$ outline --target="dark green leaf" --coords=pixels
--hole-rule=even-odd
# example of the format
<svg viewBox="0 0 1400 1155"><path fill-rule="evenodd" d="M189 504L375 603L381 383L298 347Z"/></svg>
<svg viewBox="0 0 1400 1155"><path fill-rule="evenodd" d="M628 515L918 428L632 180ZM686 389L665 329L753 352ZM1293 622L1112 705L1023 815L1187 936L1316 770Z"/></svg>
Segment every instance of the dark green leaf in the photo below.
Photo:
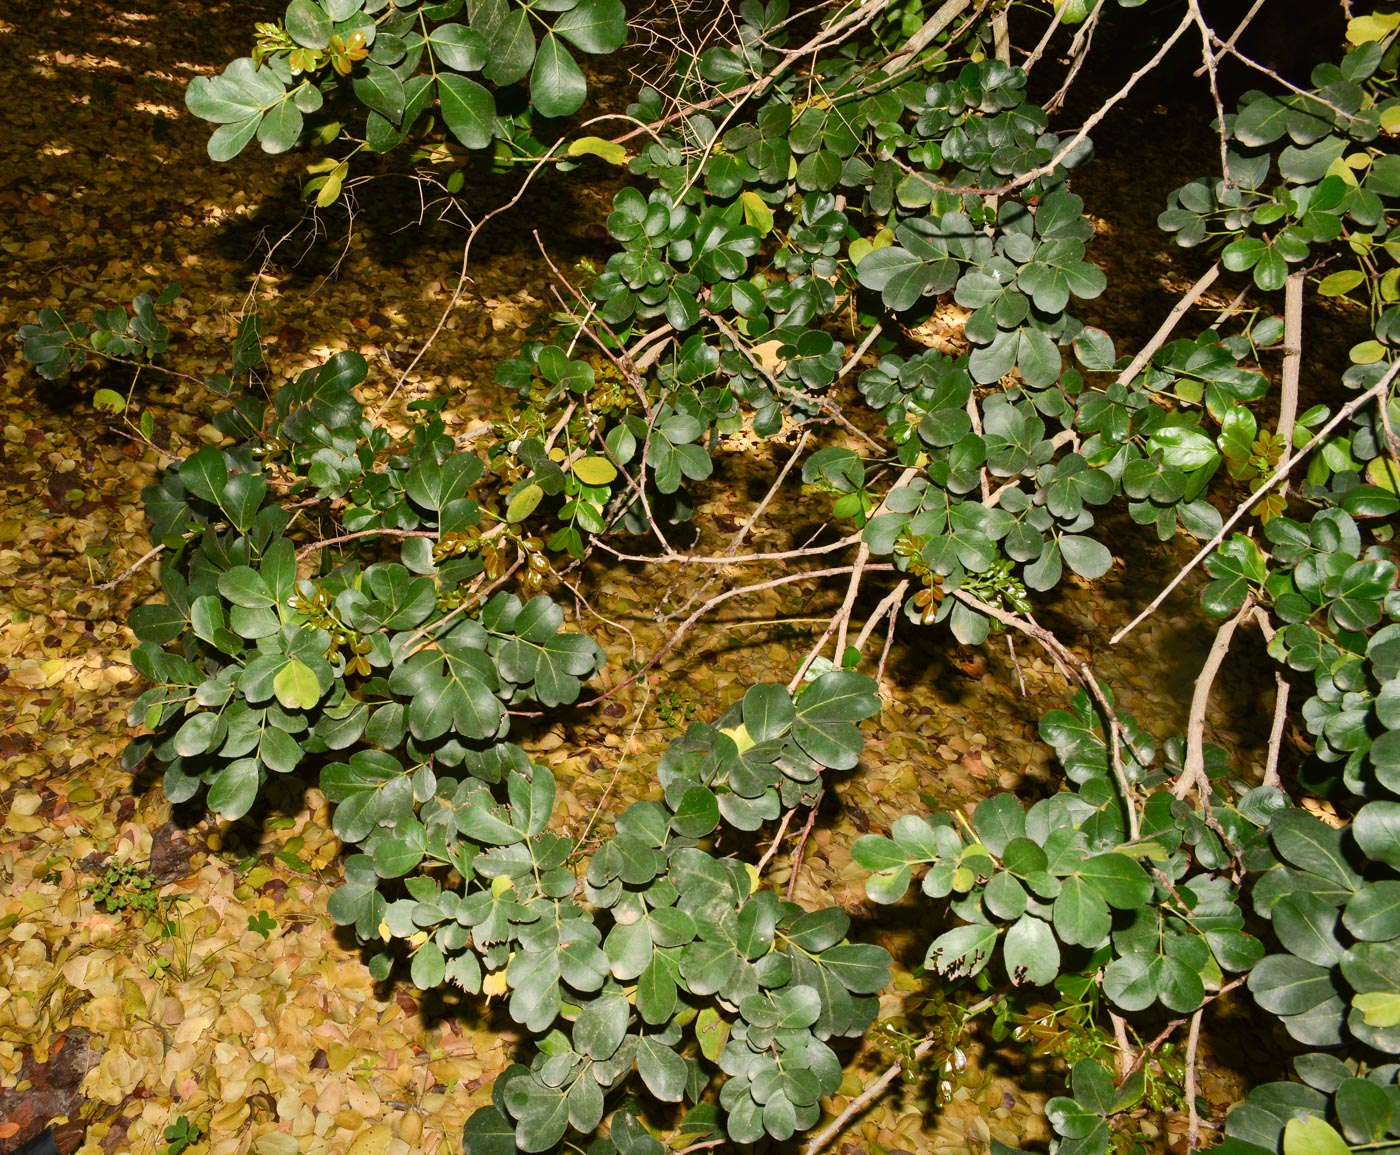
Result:
<svg viewBox="0 0 1400 1155"><path fill-rule="evenodd" d="M587 85L583 72L558 37L547 33L539 47L531 74L530 93L536 109L542 116L555 117L571 115L581 107L586 99Z"/></svg>

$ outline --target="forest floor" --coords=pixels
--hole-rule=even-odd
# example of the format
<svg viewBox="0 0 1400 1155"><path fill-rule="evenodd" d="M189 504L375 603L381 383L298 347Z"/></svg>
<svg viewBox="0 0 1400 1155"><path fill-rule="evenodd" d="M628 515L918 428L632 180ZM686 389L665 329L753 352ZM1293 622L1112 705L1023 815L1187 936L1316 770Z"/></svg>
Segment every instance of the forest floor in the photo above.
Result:
<svg viewBox="0 0 1400 1155"><path fill-rule="evenodd" d="M198 379L225 366L237 318L253 307L265 318L272 387L342 347L363 352L381 392L419 350L454 288L462 232L440 224L394 232L416 193L391 208L324 214L313 246L303 235L266 254L300 217L304 158L248 154L231 167L206 160L207 126L184 113L183 86L247 50L252 22L281 6L215 0L189 19L156 0L12 1L0 16L0 70L7 120L0 157L0 749L0 1152L57 1120L82 1124L82 1155L158 1152L181 1117L199 1125L215 1155L400 1155L459 1151L463 1120L486 1099L516 1037L503 1014L370 979L357 947L325 914L340 851L318 791L287 795L281 808L231 828L199 814L173 814L156 781L120 768L137 678L127 663L129 610L156 594L153 564L108 587L149 548L139 491L168 463L221 436L209 420L221 400L184 379L148 371L136 384L132 403L155 416L155 447L133 440L88 402L98 384L126 391L125 378L52 386L33 375L8 335L47 305L75 319L178 281L183 295L169 310L181 337L164 363ZM1052 757L1035 735L1041 713L1064 702L1065 687L1042 657L994 640L976 653L917 640L892 651L888 703L868 745L864 771L831 791L796 891L861 910L861 887L847 848L859 831L883 830L913 794L961 807L999 789L1053 789ZM561 715L523 740L560 778L566 829L579 830L647 789L655 756L691 716L709 717L765 674L786 682L824 603L774 590L704 624L684 650L596 714ZM1090 592L1071 590L1043 616L1085 654L1150 731L1179 731L1186 704L1163 690L1197 667L1204 643L1186 593L1115 652L1105 639L1172 570L1177 555L1123 524L1131 560ZM467 293L397 403L449 392L449 428L460 433L490 418L494 362L513 353L550 302L549 273L526 226L514 224L483 235ZM1014 1146L1044 1144L1043 1098L1059 1089L1053 1060L1012 1071L1005 1056L969 1043L970 1067L951 1076L951 1102L932 1107L935 1079L884 1100L850 1129L840 1150L982 1151L991 1137ZM1205 263L1173 253L1151 229L1162 196L1114 162L1137 128L1104 135L1106 177L1074 178L1100 224L1092 256L1108 268L1111 289L1099 307L1115 333L1147 334ZM609 647L609 685L661 644L652 577L593 564L584 576L601 619L579 621ZM549 179L520 207L520 222L545 222L552 256L564 267L590 257L608 196L575 177ZM1241 674L1219 687L1212 732L1248 768L1262 764L1266 708L1255 681ZM733 528L766 488L777 465L735 455L701 491L696 520ZM106 911L87 889L122 862L153 880L154 910ZM924 945L914 928L890 921L882 934L900 962L884 1014L906 1015ZM1222 1042L1209 1055L1219 1076L1205 1086L1217 1115L1232 1096L1241 1057ZM889 1061L872 1047L851 1067L850 1094ZM754 540L776 547L801 527L761 523ZM1142 1119L1144 1137L1159 1143L1180 1133L1175 1121ZM669 596L672 607L693 593L701 579L683 573Z"/></svg>

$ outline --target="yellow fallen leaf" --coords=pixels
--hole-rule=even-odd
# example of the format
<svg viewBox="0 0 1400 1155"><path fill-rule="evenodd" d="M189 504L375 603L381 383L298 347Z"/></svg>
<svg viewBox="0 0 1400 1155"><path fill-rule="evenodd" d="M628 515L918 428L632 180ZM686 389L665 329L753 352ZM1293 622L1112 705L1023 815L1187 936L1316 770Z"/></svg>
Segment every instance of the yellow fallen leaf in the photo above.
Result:
<svg viewBox="0 0 1400 1155"><path fill-rule="evenodd" d="M386 1124L378 1124L361 1132L350 1145L347 1155L386 1155L393 1139L392 1130Z"/></svg>
<svg viewBox="0 0 1400 1155"><path fill-rule="evenodd" d="M300 1155L301 1147L295 1136L279 1131L271 1131L253 1140L253 1150L256 1155Z"/></svg>

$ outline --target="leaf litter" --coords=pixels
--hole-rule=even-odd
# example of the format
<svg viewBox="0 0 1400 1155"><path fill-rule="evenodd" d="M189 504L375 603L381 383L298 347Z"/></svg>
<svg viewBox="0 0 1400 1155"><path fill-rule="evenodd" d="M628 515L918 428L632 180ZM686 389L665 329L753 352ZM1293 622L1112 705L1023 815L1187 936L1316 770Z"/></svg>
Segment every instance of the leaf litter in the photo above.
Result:
<svg viewBox="0 0 1400 1155"><path fill-rule="evenodd" d="M186 379L147 374L132 396L156 417L156 447L127 440L77 392L38 382L10 348L4 355L0 439L0 953L0 1150L53 1123L81 1122L81 1155L159 1151L164 1129L183 1116L202 1125L213 1155L399 1155L457 1151L464 1119L485 1101L517 1035L498 1007L371 981L356 947L325 914L340 851L320 792L289 793L279 810L231 829L198 814L173 814L156 783L120 769L128 705L137 692L126 617L156 590L150 566L112 588L97 589L147 552L140 492L167 462L220 435L207 420L220 401ZM361 350L390 382L430 332L451 291L455 233L438 229L388 259L375 222L354 225L328 287L293 262L258 265L258 237L296 215L297 157L253 158L231 170L205 160L203 127L182 113L183 84L244 49L249 17L238 5L201 6L197 20L173 17L168 5L96 3L46 6L1 24L10 132L0 139L0 209L7 221L0 329L8 334L46 305L75 315L180 281L184 296L170 308L183 338L166 363L198 379L215 368L248 301L261 310L276 373L289 375L331 353L308 334ZM1053 766L1034 729L1041 712L1063 702L1064 684L1040 654L934 648L917 633L892 651L889 682L898 688L870 735L863 769L830 790L795 884L798 901L832 901L870 918L848 846L861 831L885 829L913 794L963 808L997 789L1053 789ZM654 759L691 716L712 717L756 679L787 680L795 657L813 644L821 600L774 589L725 607L646 678L593 714L547 721L528 744L559 775L563 831L579 837L654 787ZM968 1040L968 1063L943 1107L932 1102L934 1078L883 1099L851 1127L838 1150L948 1152L1045 1141L1044 1093L1007 1077ZM497 243L483 246L472 287L399 403L444 392L460 395L445 417L461 433L491 414L490 372L550 301L546 268ZM608 686L663 643L649 580L591 563L585 581L601 618L579 618L609 648ZM1140 658L1099 652L1089 655L1149 728L1180 727L1173 704L1156 702ZM908 911L891 913L876 930L900 962L881 1015L902 1016L924 942ZM160 902L153 912L102 910L87 891L114 860L149 872ZM699 493L698 523L726 526L767 480L722 472ZM1071 594L1057 610L1081 637L1132 595L1121 569L1092 596ZM868 1044L829 1108L838 1112L888 1060ZM759 524L753 544L787 548L800 527ZM1162 616L1142 646L1156 653L1173 644L1180 624ZM681 574L673 605L702 581ZM790 868L779 856L770 877L785 886ZM100 383L124 393L131 383L117 373ZM701 548L725 546L710 530ZM770 468L757 454L742 469Z"/></svg>

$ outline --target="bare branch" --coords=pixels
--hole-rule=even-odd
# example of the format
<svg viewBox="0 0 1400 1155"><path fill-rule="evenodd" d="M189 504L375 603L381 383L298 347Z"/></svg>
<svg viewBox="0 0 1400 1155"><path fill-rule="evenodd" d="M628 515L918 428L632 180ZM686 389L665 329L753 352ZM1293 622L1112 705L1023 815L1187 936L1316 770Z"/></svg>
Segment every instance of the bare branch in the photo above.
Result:
<svg viewBox="0 0 1400 1155"><path fill-rule="evenodd" d="M1200 33L1203 64L1216 114L1216 125L1222 178L1229 181L1228 140L1224 107L1219 88L1218 77L1218 57L1211 48L1215 35L1200 9L1199 0L1188 0L1189 10Z"/></svg>
<svg viewBox="0 0 1400 1155"><path fill-rule="evenodd" d="M1196 1107L1197 1089L1197 1063L1200 1028L1204 1007L1192 1014L1184 1060L1185 1068L1183 1088L1183 1096L1186 1102L1188 1113L1187 1150L1189 1155L1199 1147L1201 1123Z"/></svg>
<svg viewBox="0 0 1400 1155"><path fill-rule="evenodd" d="M1186 735L1186 749L1182 772L1172 792L1177 799L1184 799L1195 789L1203 805L1209 805L1210 785L1205 769L1204 754L1204 734L1207 708L1213 683L1228 650L1234 633L1241 621L1252 613L1254 606L1253 595L1248 595L1239 610L1219 627L1196 682L1189 712Z"/></svg>
<svg viewBox="0 0 1400 1155"><path fill-rule="evenodd" d="M113 589L128 578L132 576L146 564L160 555L165 549L165 545L161 544L155 546L113 578L101 584L96 585L69 587L64 588L75 592L95 592Z"/></svg>
<svg viewBox="0 0 1400 1155"><path fill-rule="evenodd" d="M971 0L947 0L929 17L914 36L882 62L882 70L891 71L911 61L940 35L970 4Z"/></svg>
<svg viewBox="0 0 1400 1155"><path fill-rule="evenodd" d="M646 664L619 684L592 698L577 703L578 708L587 708L601 703L642 677L676 646L694 624L703 616L730 599L801 581L848 575L854 567L843 566L817 570L803 571L725 591L708 600L689 615ZM893 567L887 564L866 567L872 571L891 571Z"/></svg>
<svg viewBox="0 0 1400 1155"><path fill-rule="evenodd" d="M1285 284L1284 356L1282 364L1280 406L1276 432L1284 452L1291 444L1297 415L1301 370L1303 331L1304 284L1306 271L1300 268L1290 272ZM1286 480L1280 485L1280 495L1286 495L1288 484Z"/></svg>
<svg viewBox="0 0 1400 1155"><path fill-rule="evenodd" d="M1023 71L1029 74L1042 57L1069 8L1068 4L1057 4L1054 9L1053 17L1035 48L1022 65Z"/></svg>
<svg viewBox="0 0 1400 1155"><path fill-rule="evenodd" d="M1119 385L1128 385L1145 369L1154 354L1163 346L1182 318L1220 276L1220 266L1218 261L1208 269L1175 304L1152 337L1132 361L1119 375L1115 383Z"/></svg>
<svg viewBox="0 0 1400 1155"><path fill-rule="evenodd" d="M345 534L311 543L300 548L296 556L300 559L332 546L367 537L376 537L411 538L415 537L438 538L438 531L414 530L406 530L380 527Z"/></svg>

